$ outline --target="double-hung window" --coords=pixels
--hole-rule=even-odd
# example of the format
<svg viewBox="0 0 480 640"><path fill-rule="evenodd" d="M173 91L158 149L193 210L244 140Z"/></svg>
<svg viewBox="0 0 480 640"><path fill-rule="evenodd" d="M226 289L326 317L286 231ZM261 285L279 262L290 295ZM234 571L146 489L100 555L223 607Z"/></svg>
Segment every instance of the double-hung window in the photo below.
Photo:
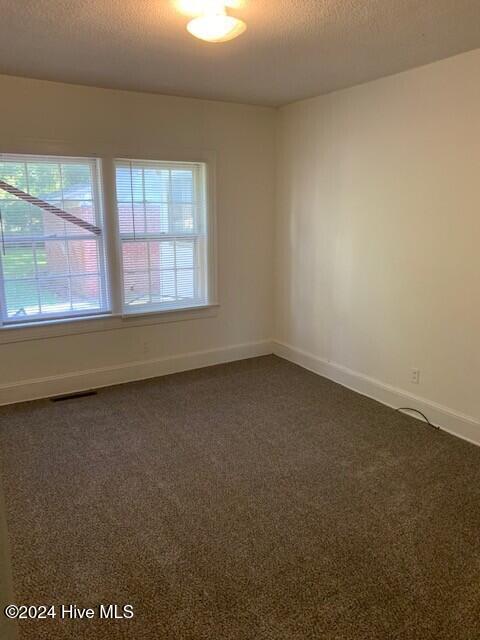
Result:
<svg viewBox="0 0 480 640"><path fill-rule="evenodd" d="M103 227L99 195L97 161L81 158L17 156L1 155L0 160L0 318L3 325L107 313L109 309L109 299L106 275Z"/></svg>
<svg viewBox="0 0 480 640"><path fill-rule="evenodd" d="M208 306L210 299L210 245L207 197L207 166L201 162L140 161L125 159L102 161L110 164L112 171L102 172L100 159L88 158L0 154L0 327L102 315L135 315ZM102 174L111 175L115 175L116 199L109 183L104 191Z"/></svg>
<svg viewBox="0 0 480 640"><path fill-rule="evenodd" d="M117 203L123 272L123 301L125 313L133 313L180 308L206 304L208 297L208 254L205 182L205 166L199 162L186 164L161 162L116 161L116 183Z"/></svg>

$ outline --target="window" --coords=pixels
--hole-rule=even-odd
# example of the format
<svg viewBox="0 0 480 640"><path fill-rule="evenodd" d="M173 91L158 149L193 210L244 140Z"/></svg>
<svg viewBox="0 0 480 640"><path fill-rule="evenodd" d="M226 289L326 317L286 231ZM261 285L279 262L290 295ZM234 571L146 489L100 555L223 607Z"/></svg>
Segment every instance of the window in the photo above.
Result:
<svg viewBox="0 0 480 640"><path fill-rule="evenodd" d="M209 270L211 249L207 201L207 165L201 162L176 162L97 159L89 158L0 154L0 327L85 317L110 315L123 316L203 307L209 304L211 275ZM115 175L116 197L110 180Z"/></svg>
<svg viewBox="0 0 480 640"><path fill-rule="evenodd" d="M91 159L0 155L0 319L3 324L21 323L104 313L110 310L106 276L102 221L98 193L98 174L96 161Z"/></svg>
<svg viewBox="0 0 480 640"><path fill-rule="evenodd" d="M205 305L208 299L208 255L205 193L205 166L200 163L180 163L125 161L116 161L116 180L117 202L123 271L123 301L125 314Z"/></svg>

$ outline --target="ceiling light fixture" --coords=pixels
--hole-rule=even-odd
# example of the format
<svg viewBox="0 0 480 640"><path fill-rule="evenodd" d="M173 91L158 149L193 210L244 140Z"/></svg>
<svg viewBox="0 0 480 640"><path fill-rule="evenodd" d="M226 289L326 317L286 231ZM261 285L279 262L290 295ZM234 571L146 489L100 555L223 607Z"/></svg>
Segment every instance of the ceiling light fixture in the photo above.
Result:
<svg viewBox="0 0 480 640"><path fill-rule="evenodd" d="M194 36L205 41L214 43L230 41L240 35L246 30L247 26L242 20L228 15L226 9L224 0L206 0L204 3L204 8L201 15L190 21L187 26L187 30Z"/></svg>

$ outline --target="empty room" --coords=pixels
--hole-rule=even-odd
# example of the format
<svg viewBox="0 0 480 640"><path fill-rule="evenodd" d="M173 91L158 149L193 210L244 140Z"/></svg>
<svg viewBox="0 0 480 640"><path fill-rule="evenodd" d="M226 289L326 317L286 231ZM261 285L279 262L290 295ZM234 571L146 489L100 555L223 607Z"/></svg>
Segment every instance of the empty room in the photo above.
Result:
<svg viewBox="0 0 480 640"><path fill-rule="evenodd" d="M480 1L470 0L4 0L0 26L0 640L479 640L480 620Z"/></svg>

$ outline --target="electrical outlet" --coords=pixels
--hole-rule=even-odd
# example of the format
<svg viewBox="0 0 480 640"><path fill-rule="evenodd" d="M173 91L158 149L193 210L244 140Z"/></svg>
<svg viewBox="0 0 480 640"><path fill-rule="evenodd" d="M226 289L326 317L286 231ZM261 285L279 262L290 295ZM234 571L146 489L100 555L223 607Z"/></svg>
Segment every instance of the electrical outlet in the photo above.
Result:
<svg viewBox="0 0 480 640"><path fill-rule="evenodd" d="M419 384L420 382L420 370L415 368L414 367L411 371L411 382L414 384Z"/></svg>

